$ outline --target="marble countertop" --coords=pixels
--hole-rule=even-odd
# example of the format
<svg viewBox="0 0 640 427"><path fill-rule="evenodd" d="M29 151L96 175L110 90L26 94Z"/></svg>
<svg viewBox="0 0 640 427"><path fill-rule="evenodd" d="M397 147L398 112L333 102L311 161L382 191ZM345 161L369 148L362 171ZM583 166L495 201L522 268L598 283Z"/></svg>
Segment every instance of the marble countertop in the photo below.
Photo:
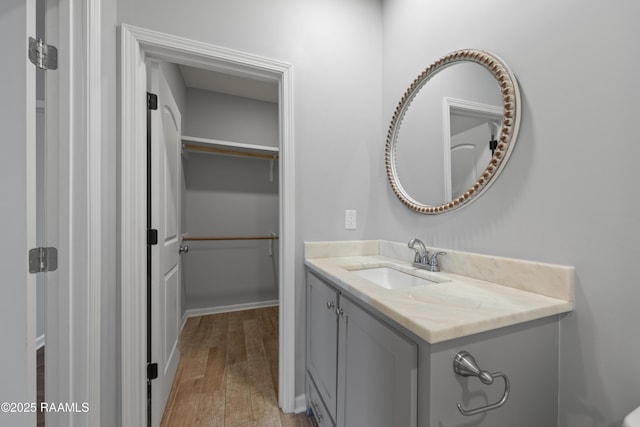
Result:
<svg viewBox="0 0 640 427"><path fill-rule="evenodd" d="M570 267L446 250L447 254L442 261L442 271L435 274L445 282L394 290L386 289L354 274L352 270L385 266L425 276L431 273L411 266L412 252L405 244L383 241L357 241L353 242L310 242L305 244L305 265L312 271L353 295L428 342L432 344L545 317L573 311L574 268ZM428 248L433 251L442 248Z"/></svg>

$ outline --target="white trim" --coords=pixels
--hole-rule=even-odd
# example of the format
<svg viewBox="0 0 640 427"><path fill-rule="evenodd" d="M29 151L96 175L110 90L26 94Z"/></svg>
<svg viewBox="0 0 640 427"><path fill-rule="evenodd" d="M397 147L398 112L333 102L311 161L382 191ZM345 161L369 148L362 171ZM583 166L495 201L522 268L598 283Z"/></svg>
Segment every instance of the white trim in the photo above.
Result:
<svg viewBox="0 0 640 427"><path fill-rule="evenodd" d="M279 306L279 300L270 300L268 301L264 301L231 305L223 306L199 308L186 310L185 314L183 318L202 316L223 313L241 311L261 308Z"/></svg>
<svg viewBox="0 0 640 427"><path fill-rule="evenodd" d="M444 184L444 200L452 200L451 149L451 123L450 118L452 109L468 112L472 115L481 117L488 116L495 116L501 120L503 117L503 108L492 105L467 100L448 97L443 97L443 146Z"/></svg>
<svg viewBox="0 0 640 427"><path fill-rule="evenodd" d="M146 263L146 146L141 142L146 140L146 123L145 104L146 78L144 56L135 35L123 27L121 34L121 143L120 233L121 245L120 252L121 274L121 409L122 413L121 426L141 426L146 425L147 392L146 387L146 288Z"/></svg>
<svg viewBox="0 0 640 427"><path fill-rule="evenodd" d="M47 275L47 288L55 291L48 292L46 320L47 349L45 354L47 367L45 386L49 402L86 402L92 410L88 413L76 412L48 413L47 423L53 425L100 425L101 411L101 317L103 313L100 296L102 291L102 209L106 209L101 199L103 183L101 161L102 138L101 131L101 59L102 51L101 0L77 1L54 2L47 6L47 37L60 51L59 71L47 72L47 78L54 84L47 84L45 102L48 141L47 146L47 157L52 159L47 174L47 244L57 247L60 254L58 270Z"/></svg>
<svg viewBox="0 0 640 427"><path fill-rule="evenodd" d="M306 394L303 393L303 394L296 396L295 401L295 411L294 411L296 414L304 412L308 409L307 408Z"/></svg>
<svg viewBox="0 0 640 427"><path fill-rule="evenodd" d="M279 322L279 404L284 413L292 413L295 408L295 367L296 363L295 334L295 258L295 164L294 141L294 110L293 75L291 66L281 67L279 89L280 127L280 159L279 163L280 205L279 272L279 297L280 301Z"/></svg>
<svg viewBox="0 0 640 427"><path fill-rule="evenodd" d="M17 144L24 143L25 161L24 167L25 205L17 208L25 213L25 239L23 243L27 248L18 243L14 249L18 251L27 250L37 247L38 237L36 232L38 207L37 196L38 187L36 170L37 166L36 116L38 106L35 101L36 95L36 70L27 61L26 68L26 78L22 82L25 86L24 98L18 105L25 107L24 116L25 135L24 141L13 141L9 144ZM16 398L33 399L37 394L36 377L36 358L34 337L36 333L37 314L36 301L36 292L37 280L35 274L30 274L26 263L22 266L25 277L23 292L25 296L20 295L19 301L26 303L24 307L24 317L17 322L18 327L26 327L24 341L26 345L24 349L26 357L26 384L16 384L15 388L26 392L17 391ZM36 2L31 0L20 6L25 8L26 24L27 35L36 33ZM29 414L23 418L26 425L34 422L36 418L33 414ZM19 283L4 285L17 295L20 291L16 291L13 287L22 285ZM15 100L7 98L6 103ZM17 303L9 300L9 304ZM5 365L4 369L12 369ZM10 359L17 353L12 353ZM22 43L17 42L17 47ZM25 39L25 48L27 44Z"/></svg>
<svg viewBox="0 0 640 427"><path fill-rule="evenodd" d="M87 254L88 259L87 268L87 364L89 368L87 372L87 402L90 408L87 419L88 425L99 426L101 418L100 402L101 376L101 334L102 246L102 162L102 140L101 117L102 90L101 39L102 35L101 16L101 0L90 0L86 6L86 66L87 70L86 93L87 123L87 193L86 197L87 209Z"/></svg>
<svg viewBox="0 0 640 427"><path fill-rule="evenodd" d="M268 307L279 306L279 300L271 300L267 301L222 306L199 308L186 310L181 319L180 331L182 331L188 319L188 318L216 314L240 311L262 308Z"/></svg>
<svg viewBox="0 0 640 427"><path fill-rule="evenodd" d="M36 338L36 341L35 345L36 349L37 350L43 347L46 343L46 336L44 333Z"/></svg>
<svg viewBox="0 0 640 427"><path fill-rule="evenodd" d="M146 288L140 285L146 282L146 147L142 141L146 141L145 99L146 87L145 58L154 58L212 70L229 71L252 77L279 82L280 98L280 228L280 353L279 403L284 412L293 412L295 408L295 226L293 127L293 95L292 68L289 64L212 45L123 24L121 28L121 187L120 233L121 245L121 275L122 425L144 425L146 421L146 319Z"/></svg>

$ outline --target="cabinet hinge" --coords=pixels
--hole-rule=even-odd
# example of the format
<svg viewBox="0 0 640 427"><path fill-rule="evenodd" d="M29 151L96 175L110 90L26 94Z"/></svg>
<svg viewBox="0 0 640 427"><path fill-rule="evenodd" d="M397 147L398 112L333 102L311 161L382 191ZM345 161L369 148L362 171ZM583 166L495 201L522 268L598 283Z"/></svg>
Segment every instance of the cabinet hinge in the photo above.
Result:
<svg viewBox="0 0 640 427"><path fill-rule="evenodd" d="M150 229L148 230L147 243L149 245L157 245L158 243L158 230L156 229Z"/></svg>
<svg viewBox="0 0 640 427"><path fill-rule="evenodd" d="M29 43L28 56L31 62L39 68L45 70L57 70L58 58L57 48L52 45L48 45L40 38L36 39L32 37L29 37Z"/></svg>
<svg viewBox="0 0 640 427"><path fill-rule="evenodd" d="M149 380L153 380L158 378L158 364L156 363L148 363L147 366L147 379Z"/></svg>
<svg viewBox="0 0 640 427"><path fill-rule="evenodd" d="M55 271L57 268L57 249L54 247L37 247L39 248L34 248L29 251L29 273L35 273L51 271Z"/></svg>
<svg viewBox="0 0 640 427"><path fill-rule="evenodd" d="M158 98L156 94L151 93L147 92L147 108L151 110L157 110L158 106Z"/></svg>

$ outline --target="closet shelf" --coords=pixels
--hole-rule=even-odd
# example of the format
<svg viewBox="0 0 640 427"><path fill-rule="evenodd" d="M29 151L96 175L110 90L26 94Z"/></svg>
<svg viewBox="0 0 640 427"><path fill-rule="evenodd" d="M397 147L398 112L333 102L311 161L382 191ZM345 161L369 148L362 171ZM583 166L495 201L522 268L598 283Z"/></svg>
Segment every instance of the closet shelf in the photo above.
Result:
<svg viewBox="0 0 640 427"><path fill-rule="evenodd" d="M272 235L268 236L248 236L214 237L183 237L183 241L220 241L243 240L275 240L279 238L277 235Z"/></svg>
<svg viewBox="0 0 640 427"><path fill-rule="evenodd" d="M183 149L187 151L195 151L216 154L261 158L273 160L278 158L279 147L275 147L226 141L188 136L182 136Z"/></svg>

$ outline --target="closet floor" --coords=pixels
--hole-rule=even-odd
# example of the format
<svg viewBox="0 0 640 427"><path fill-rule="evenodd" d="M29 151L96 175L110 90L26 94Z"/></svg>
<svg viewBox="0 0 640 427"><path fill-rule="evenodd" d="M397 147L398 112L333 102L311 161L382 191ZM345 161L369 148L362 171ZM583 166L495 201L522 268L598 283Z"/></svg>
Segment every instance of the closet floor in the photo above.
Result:
<svg viewBox="0 0 640 427"><path fill-rule="evenodd" d="M188 426L239 427L311 427L316 425L304 414L285 414L280 411L277 401L278 389L278 306L258 309L188 318L180 336L181 358L162 420L161 427Z"/></svg>

